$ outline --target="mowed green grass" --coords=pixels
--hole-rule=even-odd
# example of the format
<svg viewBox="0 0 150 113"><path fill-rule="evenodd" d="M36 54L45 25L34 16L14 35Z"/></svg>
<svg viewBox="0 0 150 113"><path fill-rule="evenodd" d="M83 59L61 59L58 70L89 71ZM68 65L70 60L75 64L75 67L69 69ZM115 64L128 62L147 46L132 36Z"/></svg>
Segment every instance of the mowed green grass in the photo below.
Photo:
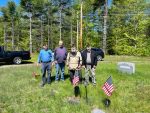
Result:
<svg viewBox="0 0 150 113"><path fill-rule="evenodd" d="M83 84L80 85L81 94L80 103L76 104L70 103L68 102L67 98L74 95L73 91L73 87L70 82L67 74L65 82L54 83L53 81L51 85L46 84L44 88L40 88L39 85L41 81L41 76L37 79L32 78L32 72L36 72L40 74L40 67L36 67L35 65L27 66L0 68L0 113L91 113L93 108L97 108L101 109L107 113L149 113L150 109L150 58L135 57L119 56L106 56L105 60L98 63L96 71L97 84L95 88L91 83L88 87L88 103L86 103L85 96L85 88ZM112 96L108 97L111 101L110 107L108 108L103 105L102 100L107 97L101 88L105 81L111 74L113 82L115 89ZM132 62L133 61L136 65L136 73L131 75L121 73L117 71L117 61L128 61ZM52 76L53 78L55 73L53 69ZM68 72L66 68L66 74Z"/></svg>

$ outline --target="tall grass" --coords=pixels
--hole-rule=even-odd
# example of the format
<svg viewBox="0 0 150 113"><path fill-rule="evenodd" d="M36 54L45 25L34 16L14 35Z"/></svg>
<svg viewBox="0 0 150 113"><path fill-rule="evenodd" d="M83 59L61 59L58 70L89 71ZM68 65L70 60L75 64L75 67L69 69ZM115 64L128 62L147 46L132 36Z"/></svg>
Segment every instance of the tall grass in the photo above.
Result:
<svg viewBox="0 0 150 113"><path fill-rule="evenodd" d="M35 71L40 74L40 67L32 66L17 67L5 68L0 68L0 112L3 113L90 113L93 108L99 108L103 110L107 113L149 113L150 107L150 76L150 62L148 58L126 57L122 57L116 56L118 57L107 56L105 61L99 62L96 71L97 84L95 88L91 83L87 88L88 92L88 103L86 103L85 96L85 88L83 84L80 84L81 96L79 103L70 103L67 98L73 96L73 87L70 83L68 76L66 74L66 78L65 82L52 83L51 85L45 85L44 88L40 88L39 85L41 81L41 77L35 80L32 76L32 72ZM103 92L101 88L106 80L111 74L115 88L112 96L108 98L111 100L111 104L108 108L104 106L102 100L107 97ZM121 73L117 71L117 61L134 61L136 65L136 70L135 74L130 75ZM54 77L55 74L54 69L51 76ZM67 74L67 69L65 73Z"/></svg>

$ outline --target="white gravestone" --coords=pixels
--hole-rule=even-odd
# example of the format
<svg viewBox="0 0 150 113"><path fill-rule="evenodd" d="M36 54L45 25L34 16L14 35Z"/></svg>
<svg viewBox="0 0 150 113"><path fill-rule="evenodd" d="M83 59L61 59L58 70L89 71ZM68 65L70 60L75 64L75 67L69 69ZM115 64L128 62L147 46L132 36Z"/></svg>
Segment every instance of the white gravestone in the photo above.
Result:
<svg viewBox="0 0 150 113"><path fill-rule="evenodd" d="M96 108L92 110L91 113L106 113L100 109L99 109Z"/></svg>
<svg viewBox="0 0 150 113"><path fill-rule="evenodd" d="M132 74L135 73L135 64L134 63L126 62L118 62L118 70L124 73Z"/></svg>

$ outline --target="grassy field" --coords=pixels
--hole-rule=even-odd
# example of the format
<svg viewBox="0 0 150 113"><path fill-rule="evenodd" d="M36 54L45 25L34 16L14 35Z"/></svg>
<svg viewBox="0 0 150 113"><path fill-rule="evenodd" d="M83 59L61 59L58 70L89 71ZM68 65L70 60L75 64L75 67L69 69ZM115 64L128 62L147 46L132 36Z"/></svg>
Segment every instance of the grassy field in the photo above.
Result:
<svg viewBox="0 0 150 113"><path fill-rule="evenodd" d="M133 57L123 56L106 56L105 61L99 62L96 71L97 84L95 88L91 83L88 87L88 104L86 103L85 96L85 89L83 84L80 85L81 90L81 94L80 103L72 104L74 103L69 103L67 98L73 96L73 86L70 84L66 69L66 78L65 82L54 83L54 80L51 85L47 85L46 84L44 88L40 88L39 85L41 81L41 77L35 80L32 76L32 72L36 71L36 72L40 74L40 68L33 65L29 66L13 67L0 68L0 113L90 113L93 108L99 108L108 113L149 113L150 109L150 58ZM113 94L109 99L111 100L111 104L109 108L105 107L102 102L103 99L107 97L101 89L102 85L109 76L110 74L113 79L113 83L115 87ZM117 61L128 61L136 63L136 73L131 75L121 73L117 71ZM54 71L53 69L52 77L54 78ZM36 61L35 59L32 61Z"/></svg>

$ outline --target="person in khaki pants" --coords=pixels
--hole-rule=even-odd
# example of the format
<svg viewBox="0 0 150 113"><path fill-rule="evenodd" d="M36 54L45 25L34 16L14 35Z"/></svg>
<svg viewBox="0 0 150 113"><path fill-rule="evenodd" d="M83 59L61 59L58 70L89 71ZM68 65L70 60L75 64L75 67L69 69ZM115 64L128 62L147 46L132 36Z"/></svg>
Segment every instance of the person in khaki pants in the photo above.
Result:
<svg viewBox="0 0 150 113"><path fill-rule="evenodd" d="M83 63L82 61L82 67L86 68L85 69L85 79L88 84L89 82L89 76L93 77L92 78L92 81L93 85L96 85L95 70L95 69L97 65L97 59L96 54L92 49L91 51L91 47L88 43L86 50L85 49L82 53L82 59Z"/></svg>
<svg viewBox="0 0 150 113"><path fill-rule="evenodd" d="M68 53L67 58L67 63L66 63L69 70L70 76L70 80L72 84L73 80L73 79L76 73L76 72L80 70L82 64L82 60L81 53L78 51L77 51L75 46L73 45L72 44L71 50L72 51ZM76 75L79 76L79 75L80 74Z"/></svg>

